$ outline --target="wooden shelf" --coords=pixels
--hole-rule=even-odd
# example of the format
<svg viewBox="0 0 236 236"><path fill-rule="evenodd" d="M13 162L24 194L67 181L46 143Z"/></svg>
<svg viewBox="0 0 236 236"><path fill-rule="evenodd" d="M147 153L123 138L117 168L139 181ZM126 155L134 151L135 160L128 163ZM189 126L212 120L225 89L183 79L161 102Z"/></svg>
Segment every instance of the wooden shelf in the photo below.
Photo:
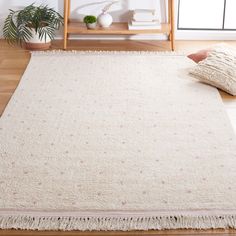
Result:
<svg viewBox="0 0 236 236"><path fill-rule="evenodd" d="M68 31L67 29L68 34L77 34L96 35L126 35L145 34L152 34L165 33L169 34L170 32L170 25L168 24L162 24L162 25L161 29L155 30L129 30L128 28L128 24L126 23L113 23L110 28L105 29L98 26L97 28L92 30L88 30L85 24L80 22L73 21L69 21L68 26Z"/></svg>
<svg viewBox="0 0 236 236"><path fill-rule="evenodd" d="M175 46L174 29L175 29L174 18L174 1L176 0L168 0L168 23L162 25L161 29L157 30L129 30L128 28L128 24L126 23L113 23L108 29L104 29L99 27L93 30L88 30L85 24L77 21L74 21L70 20L70 12L71 0L64 0L64 44L63 49L66 50L67 48L67 43L69 34L94 35L125 35L148 34L167 34L169 38L171 49L172 50L174 50Z"/></svg>

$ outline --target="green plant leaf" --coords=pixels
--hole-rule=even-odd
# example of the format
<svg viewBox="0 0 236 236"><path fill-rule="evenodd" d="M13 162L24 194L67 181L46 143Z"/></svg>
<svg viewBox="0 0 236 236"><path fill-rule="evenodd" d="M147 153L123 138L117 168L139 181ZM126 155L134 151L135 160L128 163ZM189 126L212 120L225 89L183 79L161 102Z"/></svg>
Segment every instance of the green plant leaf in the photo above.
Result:
<svg viewBox="0 0 236 236"><path fill-rule="evenodd" d="M89 24L96 23L97 21L97 20L96 16L88 15L89 16L85 16L84 21L84 23Z"/></svg>
<svg viewBox="0 0 236 236"><path fill-rule="evenodd" d="M15 11L11 10L4 23L3 34L4 38L10 43L19 43L21 44L30 40L33 36L32 31L35 30L35 32L39 34L39 38L46 41L47 35L50 39L54 39L55 31L59 29L63 24L63 17L57 12L52 8L51 8L46 5L34 6L36 5L32 4L19 11Z"/></svg>

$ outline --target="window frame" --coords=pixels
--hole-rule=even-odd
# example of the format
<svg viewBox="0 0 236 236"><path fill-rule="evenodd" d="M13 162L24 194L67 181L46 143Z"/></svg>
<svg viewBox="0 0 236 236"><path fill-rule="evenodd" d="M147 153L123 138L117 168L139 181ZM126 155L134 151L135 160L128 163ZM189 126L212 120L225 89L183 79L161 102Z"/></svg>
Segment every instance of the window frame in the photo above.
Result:
<svg viewBox="0 0 236 236"><path fill-rule="evenodd" d="M222 28L190 28L180 27L180 13L181 15L180 10L180 8L181 0L178 0L177 15L177 30L179 31L183 31L181 30L186 31L219 31L217 32L224 31L236 31L236 28L234 29L225 28L226 9L227 5L227 0L224 0L223 15L222 24Z"/></svg>

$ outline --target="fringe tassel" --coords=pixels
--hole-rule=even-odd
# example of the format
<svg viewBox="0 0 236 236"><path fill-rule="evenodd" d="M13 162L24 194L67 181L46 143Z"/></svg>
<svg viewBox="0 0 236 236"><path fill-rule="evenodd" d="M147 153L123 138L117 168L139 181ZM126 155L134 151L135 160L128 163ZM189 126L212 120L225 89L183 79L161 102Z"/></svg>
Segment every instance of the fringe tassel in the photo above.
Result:
<svg viewBox="0 0 236 236"><path fill-rule="evenodd" d="M111 230L127 231L136 230L154 230L177 229L219 229L236 228L236 215L212 216L170 216L148 217L54 217L56 216L51 217L27 216L22 215L20 216L0 216L0 229L10 229L33 230L58 230L67 231L76 230L85 231L102 230L106 231Z"/></svg>
<svg viewBox="0 0 236 236"><path fill-rule="evenodd" d="M185 56L187 55L186 52L179 51L179 52L173 51L175 52L169 51L108 51L104 50L106 51L99 50L101 51L91 50L87 50L83 51L75 50L66 51L62 50L49 50L47 51L31 51L31 54L34 55L49 55L47 56L54 55L69 55L73 54L84 55L157 55L164 56L162 55L169 56Z"/></svg>

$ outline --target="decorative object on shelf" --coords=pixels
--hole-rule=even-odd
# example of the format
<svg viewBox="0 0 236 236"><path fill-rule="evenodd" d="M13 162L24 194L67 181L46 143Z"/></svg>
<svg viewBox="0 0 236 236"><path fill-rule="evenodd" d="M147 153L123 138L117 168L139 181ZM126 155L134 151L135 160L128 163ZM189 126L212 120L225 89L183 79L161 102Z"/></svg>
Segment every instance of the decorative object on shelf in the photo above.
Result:
<svg viewBox="0 0 236 236"><path fill-rule="evenodd" d="M85 15L84 22L86 25L88 29L95 29L97 25L97 20L96 16L90 15L86 16Z"/></svg>
<svg viewBox="0 0 236 236"><path fill-rule="evenodd" d="M156 13L155 9L135 9L137 10L133 10L133 20L136 21L142 21L147 22L155 20L156 14Z"/></svg>
<svg viewBox="0 0 236 236"><path fill-rule="evenodd" d="M141 9L137 9L132 12L132 18L128 25L130 31L131 30L138 30L153 29L153 30L157 29L161 29L161 25L159 20L157 19L157 15L155 10Z"/></svg>
<svg viewBox="0 0 236 236"><path fill-rule="evenodd" d="M113 18L112 17L108 12L108 11L111 7L113 5L117 3L119 1L113 1L111 2L103 8L102 12L103 13L99 15L98 20L99 25L103 28L107 28L110 27L113 22Z"/></svg>
<svg viewBox="0 0 236 236"><path fill-rule="evenodd" d="M98 19L99 25L103 28L109 28L113 22L113 18L112 17L109 13L104 12L100 15L99 15Z"/></svg>
<svg viewBox="0 0 236 236"><path fill-rule="evenodd" d="M48 49L51 45L51 40L54 39L55 31L59 29L63 24L63 17L57 12L54 9L47 6L39 5L41 6L36 6L32 4L23 9L18 11L11 10L5 21L3 31L3 35L6 40L11 44L20 44L21 46L25 45L27 49L34 50L44 50Z"/></svg>

